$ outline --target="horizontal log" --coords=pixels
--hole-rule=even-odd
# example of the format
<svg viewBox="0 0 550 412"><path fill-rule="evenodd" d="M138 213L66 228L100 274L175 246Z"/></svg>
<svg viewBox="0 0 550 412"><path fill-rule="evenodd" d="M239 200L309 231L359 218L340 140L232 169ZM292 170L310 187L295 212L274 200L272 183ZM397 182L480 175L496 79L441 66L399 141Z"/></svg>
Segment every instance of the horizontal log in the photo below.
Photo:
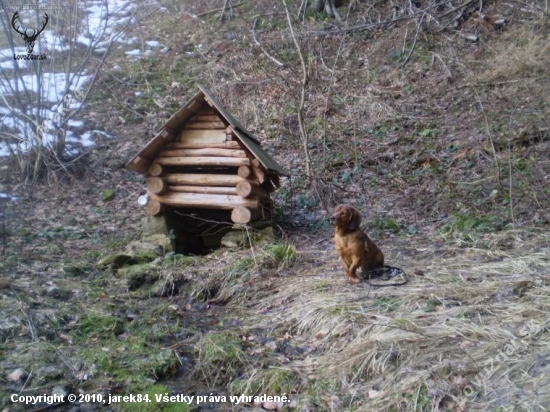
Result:
<svg viewBox="0 0 550 412"><path fill-rule="evenodd" d="M149 166L148 171L149 175L154 176L159 176L163 173L163 169L161 165L157 163L154 163Z"/></svg>
<svg viewBox="0 0 550 412"><path fill-rule="evenodd" d="M244 150L240 150L220 148L201 148L199 149L169 149L161 151L159 154L160 157L194 157L205 156L228 157L239 157L243 158L247 156Z"/></svg>
<svg viewBox="0 0 550 412"><path fill-rule="evenodd" d="M262 183L266 182L267 178L266 174L262 168L254 166L252 166L252 171L254 175L260 183L260 184L264 184ZM256 160L258 159L253 159Z"/></svg>
<svg viewBox="0 0 550 412"><path fill-rule="evenodd" d="M151 216L156 216L162 214L164 210L164 205L159 202L158 201L153 199L149 199L146 209L147 213Z"/></svg>
<svg viewBox="0 0 550 412"><path fill-rule="evenodd" d="M238 195L236 187L214 186L202 186L180 185L169 185L166 192L177 192L196 193L213 194Z"/></svg>
<svg viewBox="0 0 550 412"><path fill-rule="evenodd" d="M211 115L216 114L216 111L209 106L207 105L203 105L197 112L198 115Z"/></svg>
<svg viewBox="0 0 550 412"><path fill-rule="evenodd" d="M192 116L189 121L192 122L221 122L222 120L219 116L210 114L211 115L205 114L199 114Z"/></svg>
<svg viewBox="0 0 550 412"><path fill-rule="evenodd" d="M245 224L258 219L262 217L261 211L257 209L252 209L247 207L241 206L236 206L232 211L231 216L231 220L235 223Z"/></svg>
<svg viewBox="0 0 550 412"><path fill-rule="evenodd" d="M268 196L268 193L262 188L259 185L253 184L247 181L242 181L237 183L236 190L237 194L242 197L247 198L251 197L258 198L264 198Z"/></svg>
<svg viewBox="0 0 550 412"><path fill-rule="evenodd" d="M229 142L215 143L200 143L194 142L196 143L184 142L173 142L167 145L167 148L174 149L192 149L215 148L240 149L241 147L239 143L235 141L227 141Z"/></svg>
<svg viewBox="0 0 550 412"><path fill-rule="evenodd" d="M158 157L155 162L162 165L193 166L236 166L234 167L247 166L250 164L250 160L247 158L216 157L215 157L178 157Z"/></svg>
<svg viewBox="0 0 550 412"><path fill-rule="evenodd" d="M247 179L251 177L252 176L252 172L250 168L247 166L242 166L238 168L238 173L237 171L238 176L242 177L243 179Z"/></svg>
<svg viewBox="0 0 550 412"><path fill-rule="evenodd" d="M239 182L245 180L237 175L219 174L209 174L187 173L180 173L176 174L167 174L162 178L170 185L182 185L205 186L228 186L235 187ZM254 179L248 179L252 184L258 181Z"/></svg>
<svg viewBox="0 0 550 412"><path fill-rule="evenodd" d="M162 195L149 194L152 199L169 206L178 207L191 207L209 209L216 209L231 210L237 206L242 206L252 208L259 208L259 199L246 199L239 196L231 195L212 194L192 193L181 193L169 192Z"/></svg>
<svg viewBox="0 0 550 412"><path fill-rule="evenodd" d="M164 182L162 178L158 177L149 177L145 180L147 180L147 187L149 191L150 192L156 194L160 194L166 191L168 185Z"/></svg>
<svg viewBox="0 0 550 412"><path fill-rule="evenodd" d="M184 127L187 129L205 130L214 129L224 129L225 131L226 126L223 122L219 121L202 122L193 122L191 121L186 123Z"/></svg>
<svg viewBox="0 0 550 412"><path fill-rule="evenodd" d="M179 141L183 142L194 143L199 143L220 144L226 142L226 135L224 130L219 130L215 129L211 130L200 130L184 129L180 135Z"/></svg>

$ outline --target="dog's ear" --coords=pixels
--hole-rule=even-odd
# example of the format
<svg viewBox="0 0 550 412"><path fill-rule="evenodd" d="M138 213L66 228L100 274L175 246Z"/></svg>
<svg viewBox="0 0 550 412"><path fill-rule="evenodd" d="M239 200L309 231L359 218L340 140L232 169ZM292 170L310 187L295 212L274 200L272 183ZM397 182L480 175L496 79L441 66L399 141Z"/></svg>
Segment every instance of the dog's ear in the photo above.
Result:
<svg viewBox="0 0 550 412"><path fill-rule="evenodd" d="M352 207L351 207L347 210L350 214L350 219L347 228L350 231L354 231L358 229L359 229L362 219L360 214L358 210Z"/></svg>

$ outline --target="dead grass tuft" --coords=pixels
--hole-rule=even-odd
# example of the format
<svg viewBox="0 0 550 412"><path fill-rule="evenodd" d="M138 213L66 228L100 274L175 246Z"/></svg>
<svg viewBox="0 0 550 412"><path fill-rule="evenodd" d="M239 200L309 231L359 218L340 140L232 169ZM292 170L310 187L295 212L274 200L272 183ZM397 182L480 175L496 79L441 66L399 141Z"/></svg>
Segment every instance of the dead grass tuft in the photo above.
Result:
<svg viewBox="0 0 550 412"><path fill-rule="evenodd" d="M486 82L494 82L516 80L527 78L537 78L546 73L550 63L550 40L547 35L539 34L533 34L532 30L525 28L523 30L507 32L502 42L499 42L497 48L494 50L495 58L491 60L491 65L490 69L478 74L478 78Z"/></svg>

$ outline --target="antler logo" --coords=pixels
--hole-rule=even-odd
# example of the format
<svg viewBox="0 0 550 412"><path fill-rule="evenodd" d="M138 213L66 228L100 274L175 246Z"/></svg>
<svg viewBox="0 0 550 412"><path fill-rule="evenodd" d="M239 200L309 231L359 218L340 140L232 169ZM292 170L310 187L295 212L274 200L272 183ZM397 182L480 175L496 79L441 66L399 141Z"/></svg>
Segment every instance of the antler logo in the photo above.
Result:
<svg viewBox="0 0 550 412"><path fill-rule="evenodd" d="M24 40L26 45L27 52L30 54L33 52L35 41L46 26L48 22L49 18L48 14L44 13L43 25L41 29L26 29L21 25L18 12L15 12L12 18L11 24L15 31L19 33Z"/></svg>

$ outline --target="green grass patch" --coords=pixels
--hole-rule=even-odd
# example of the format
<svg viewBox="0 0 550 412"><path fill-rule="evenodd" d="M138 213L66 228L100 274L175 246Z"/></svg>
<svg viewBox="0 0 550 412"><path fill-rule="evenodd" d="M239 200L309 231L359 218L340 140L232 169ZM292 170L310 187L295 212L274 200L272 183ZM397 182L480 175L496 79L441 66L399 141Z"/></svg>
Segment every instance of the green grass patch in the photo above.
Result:
<svg viewBox="0 0 550 412"><path fill-rule="evenodd" d="M197 362L194 373L195 378L205 381L208 385L213 386L221 384L228 384L236 373L240 371L247 363L247 359L241 345L241 340L239 336L232 332L211 332L204 335L195 347Z"/></svg>

